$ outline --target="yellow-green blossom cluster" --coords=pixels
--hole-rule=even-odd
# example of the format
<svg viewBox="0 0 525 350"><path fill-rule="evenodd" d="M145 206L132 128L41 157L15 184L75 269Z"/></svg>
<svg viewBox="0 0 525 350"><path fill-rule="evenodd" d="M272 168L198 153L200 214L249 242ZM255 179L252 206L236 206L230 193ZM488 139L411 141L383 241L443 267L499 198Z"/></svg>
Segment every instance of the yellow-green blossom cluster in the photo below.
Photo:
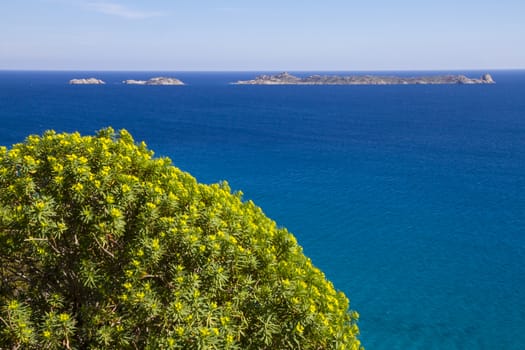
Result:
<svg viewBox="0 0 525 350"><path fill-rule="evenodd" d="M227 183L204 185L172 165L168 158L154 158L143 142L137 145L126 130L115 133L111 128L102 130L95 136L47 132L42 136L31 136L10 149L0 148L0 279L5 282L0 291L0 316L8 326L0 335L0 343L10 348L70 348L221 349L360 349L356 312L349 310L349 302L304 255L294 236L271 220L252 201L242 201L241 193L232 194Z"/></svg>

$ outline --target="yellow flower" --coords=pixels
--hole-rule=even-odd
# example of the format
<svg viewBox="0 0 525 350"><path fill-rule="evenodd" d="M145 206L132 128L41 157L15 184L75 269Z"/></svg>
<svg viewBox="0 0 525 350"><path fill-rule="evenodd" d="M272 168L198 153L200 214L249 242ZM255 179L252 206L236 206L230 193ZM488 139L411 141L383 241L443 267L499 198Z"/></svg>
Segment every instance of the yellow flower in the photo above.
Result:
<svg viewBox="0 0 525 350"><path fill-rule="evenodd" d="M110 215L114 218L118 218L122 216L122 215L121 211L117 208L112 208L110 211Z"/></svg>
<svg viewBox="0 0 525 350"><path fill-rule="evenodd" d="M299 333L303 333L304 329L304 325L303 327L300 323L298 323L295 328L295 330Z"/></svg>
<svg viewBox="0 0 525 350"><path fill-rule="evenodd" d="M24 155L24 160L28 166L32 166L35 165L36 161L35 160L32 156L26 155L25 157Z"/></svg>
<svg viewBox="0 0 525 350"><path fill-rule="evenodd" d="M66 322L70 319L70 315L69 315L65 313L61 313L59 316L59 320L62 322Z"/></svg>
<svg viewBox="0 0 525 350"><path fill-rule="evenodd" d="M40 137L36 135L32 135L28 136L28 142L32 144L38 144L40 140Z"/></svg>
<svg viewBox="0 0 525 350"><path fill-rule="evenodd" d="M76 154L72 154L70 155L66 155L66 159L71 162L75 161L78 158Z"/></svg>
<svg viewBox="0 0 525 350"><path fill-rule="evenodd" d="M73 191L77 192L81 192L83 189L84 188L82 184L81 183L77 183L72 186ZM56 178L58 178L57 176Z"/></svg>
<svg viewBox="0 0 525 350"><path fill-rule="evenodd" d="M329 324L329 320L322 314L320 315L321 321L326 328Z"/></svg>
<svg viewBox="0 0 525 350"><path fill-rule="evenodd" d="M8 152L8 156L12 158L17 158L19 154L19 149L15 148L14 148L9 151Z"/></svg>
<svg viewBox="0 0 525 350"><path fill-rule="evenodd" d="M152 244L151 245L153 250L158 250L160 247L159 239L156 238L152 240Z"/></svg>
<svg viewBox="0 0 525 350"><path fill-rule="evenodd" d="M106 176L110 173L111 169L109 166L103 166L102 171L101 169L101 174L102 176ZM109 157L109 152L108 152L106 156L107 157Z"/></svg>
<svg viewBox="0 0 525 350"><path fill-rule="evenodd" d="M19 306L19 304L17 300L13 300L8 303L8 310L14 310L18 308Z"/></svg>
<svg viewBox="0 0 525 350"><path fill-rule="evenodd" d="M35 204L35 208L39 211L43 210L45 207L45 203L41 201L37 201Z"/></svg>
<svg viewBox="0 0 525 350"><path fill-rule="evenodd" d="M81 141L81 137L79 132L75 132L71 134L71 138L74 143L79 143Z"/></svg>
<svg viewBox="0 0 525 350"><path fill-rule="evenodd" d="M47 330L42 333L43 337L47 339L51 337L51 332Z"/></svg>
<svg viewBox="0 0 525 350"><path fill-rule="evenodd" d="M183 309L183 304L179 301L177 302L176 302L174 306L176 311L179 312Z"/></svg>
<svg viewBox="0 0 525 350"><path fill-rule="evenodd" d="M229 322L230 320L228 316L222 316L221 315L220 320L222 326L226 326Z"/></svg>
<svg viewBox="0 0 525 350"><path fill-rule="evenodd" d="M176 327L175 330L176 334L180 337L184 335L184 328L180 326Z"/></svg>

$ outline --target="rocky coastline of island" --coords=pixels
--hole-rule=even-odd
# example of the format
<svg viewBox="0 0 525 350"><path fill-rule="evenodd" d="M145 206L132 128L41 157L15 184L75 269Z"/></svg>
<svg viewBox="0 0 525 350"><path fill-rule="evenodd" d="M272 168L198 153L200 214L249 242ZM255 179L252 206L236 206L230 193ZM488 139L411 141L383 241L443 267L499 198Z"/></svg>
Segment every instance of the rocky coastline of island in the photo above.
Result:
<svg viewBox="0 0 525 350"><path fill-rule="evenodd" d="M426 85L449 84L494 84L495 82L490 74L484 74L479 78L469 78L463 75L441 75L414 77L386 76L372 75L349 75L345 76L335 75L312 75L303 78L295 76L286 72L274 75L261 75L251 80L242 80L232 83L235 85Z"/></svg>

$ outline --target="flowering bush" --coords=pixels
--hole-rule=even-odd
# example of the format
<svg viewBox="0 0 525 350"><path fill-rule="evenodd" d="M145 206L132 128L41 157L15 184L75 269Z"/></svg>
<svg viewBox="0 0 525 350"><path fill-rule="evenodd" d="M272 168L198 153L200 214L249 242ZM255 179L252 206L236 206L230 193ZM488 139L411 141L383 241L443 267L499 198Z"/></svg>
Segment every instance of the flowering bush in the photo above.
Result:
<svg viewBox="0 0 525 350"><path fill-rule="evenodd" d="M95 136L82 137L77 133L61 135L49 130L42 136L31 136L10 149L0 148L0 349L359 349L357 313L348 309L348 301L303 254L293 235L280 228L250 201L242 202L240 193L232 194L227 184L204 185L172 165L168 158L154 158L143 142L137 145L126 130L115 133L111 128L102 130Z"/></svg>

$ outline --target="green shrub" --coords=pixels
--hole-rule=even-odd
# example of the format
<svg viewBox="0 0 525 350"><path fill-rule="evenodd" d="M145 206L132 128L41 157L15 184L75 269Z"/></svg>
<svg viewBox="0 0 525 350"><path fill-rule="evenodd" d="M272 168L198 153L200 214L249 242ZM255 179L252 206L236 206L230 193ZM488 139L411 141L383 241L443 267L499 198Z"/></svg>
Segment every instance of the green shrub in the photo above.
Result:
<svg viewBox="0 0 525 350"><path fill-rule="evenodd" d="M60 134L50 131L41 136L30 136L23 142L0 152L0 349L359 349L357 313L348 309L348 301L303 254L294 237L265 216L251 201L243 202L240 193L232 194L227 184L204 185L172 165L168 158L154 158L143 142L137 145L128 132L103 129L95 136L82 137L78 134Z"/></svg>

